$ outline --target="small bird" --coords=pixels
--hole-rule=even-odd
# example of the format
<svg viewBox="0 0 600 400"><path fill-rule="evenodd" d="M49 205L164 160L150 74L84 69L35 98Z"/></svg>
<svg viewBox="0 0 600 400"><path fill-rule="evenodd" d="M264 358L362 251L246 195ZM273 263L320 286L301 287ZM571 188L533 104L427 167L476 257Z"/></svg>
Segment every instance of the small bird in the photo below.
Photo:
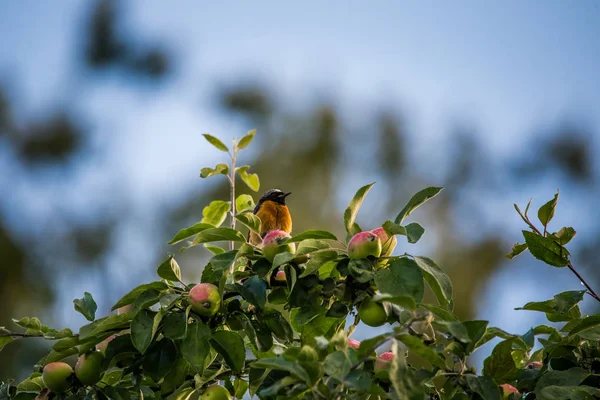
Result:
<svg viewBox="0 0 600 400"><path fill-rule="evenodd" d="M253 212L261 221L261 232L260 236L250 231L249 238L250 243L254 245L259 245L266 234L271 231L276 230L281 230L291 234L292 226L292 221L290 213L285 200L292 192L285 193L278 189L271 189L266 192L259 200Z"/></svg>

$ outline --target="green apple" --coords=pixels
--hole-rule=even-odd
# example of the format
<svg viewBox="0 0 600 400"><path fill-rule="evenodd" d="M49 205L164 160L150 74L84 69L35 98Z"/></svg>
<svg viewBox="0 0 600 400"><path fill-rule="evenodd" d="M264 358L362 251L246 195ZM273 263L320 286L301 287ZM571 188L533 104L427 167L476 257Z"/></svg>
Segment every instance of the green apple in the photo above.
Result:
<svg viewBox="0 0 600 400"><path fill-rule="evenodd" d="M377 327L382 325L386 323L388 316L384 306L380 304L375 302L369 298L367 298L361 302L358 308L358 314L360 318L365 324L373 327Z"/></svg>
<svg viewBox="0 0 600 400"><path fill-rule="evenodd" d="M231 396L228 390L224 387L215 385L208 388L204 391L200 397L200 400L231 400Z"/></svg>
<svg viewBox="0 0 600 400"><path fill-rule="evenodd" d="M102 371L102 365L104 358L104 352L95 351L86 353L80 356L75 366L75 373L79 381L83 384L89 386L96 384L100 379Z"/></svg>
<svg viewBox="0 0 600 400"><path fill-rule="evenodd" d="M221 296L217 286L209 283L200 283L192 288L189 293L189 302L195 312L202 316L211 317L217 313L221 304Z"/></svg>
<svg viewBox="0 0 600 400"><path fill-rule="evenodd" d="M382 244L381 256L390 256L395 248L397 244L397 240L395 235L389 236L381 226L371 231L373 233L379 238Z"/></svg>
<svg viewBox="0 0 600 400"><path fill-rule="evenodd" d="M62 393L68 390L71 385L70 378L73 373L73 370L71 366L63 362L54 362L46 365L43 370L42 379L47 388L54 393Z"/></svg>
<svg viewBox="0 0 600 400"><path fill-rule="evenodd" d="M365 258L369 256L379 257L381 255L382 247L381 241L377 235L369 231L365 231L357 234L352 237L348 244L348 256L352 259L358 259Z"/></svg>
<svg viewBox="0 0 600 400"><path fill-rule="evenodd" d="M295 251L295 243L283 243L288 239L292 237L289 234L283 231L279 230L275 230L266 234L263 240L262 247L264 256L272 263L277 254L285 252L294 253Z"/></svg>

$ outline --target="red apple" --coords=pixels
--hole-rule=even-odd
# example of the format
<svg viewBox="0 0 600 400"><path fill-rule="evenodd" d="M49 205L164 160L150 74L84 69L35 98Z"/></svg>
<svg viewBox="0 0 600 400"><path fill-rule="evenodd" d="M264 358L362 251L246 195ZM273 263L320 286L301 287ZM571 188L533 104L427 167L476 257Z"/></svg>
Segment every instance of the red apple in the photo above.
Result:
<svg viewBox="0 0 600 400"><path fill-rule="evenodd" d="M272 262L277 254L285 252L294 253L295 251L295 243L283 243L288 239L292 237L286 232L279 230L275 230L270 232L264 237L262 245L263 253L265 257L271 262Z"/></svg>
<svg viewBox="0 0 600 400"><path fill-rule="evenodd" d="M71 366L63 362L54 362L46 365L43 370L42 376L42 380L49 390L55 393L62 393L68 390L70 386L70 378L73 373L73 370Z"/></svg>
<svg viewBox="0 0 600 400"><path fill-rule="evenodd" d="M368 231L357 233L352 237L348 244L348 256L352 259L356 259L365 258L369 256L379 257L381 255L382 247L381 241L377 235Z"/></svg>
<svg viewBox="0 0 600 400"><path fill-rule="evenodd" d="M382 370L388 370L390 364L394 357L394 354L391 352L385 352L380 355L377 358L375 363L375 367L374 367L376 372Z"/></svg>
<svg viewBox="0 0 600 400"><path fill-rule="evenodd" d="M543 363L538 361L534 361L530 363L525 367L528 369L537 369L542 368L543 364Z"/></svg>
<svg viewBox="0 0 600 400"><path fill-rule="evenodd" d="M356 340L352 339L348 339L347 343L349 348L358 349L360 346L360 342Z"/></svg>
<svg viewBox="0 0 600 400"><path fill-rule="evenodd" d="M218 289L215 285L208 283L200 283L192 288L189 293L189 302L191 305L193 310L200 315L208 317L215 315L219 310L221 303L221 296Z"/></svg>
<svg viewBox="0 0 600 400"><path fill-rule="evenodd" d="M379 227L371 231L373 233L380 239L382 246L381 256L390 256L395 248L397 244L397 240L395 235L389 236L385 231L383 227Z"/></svg>
<svg viewBox="0 0 600 400"><path fill-rule="evenodd" d="M519 393L518 389L513 386L509 384L503 384L499 386L502 390L503 394L503 399L508 399L511 394L514 393Z"/></svg>
<svg viewBox="0 0 600 400"><path fill-rule="evenodd" d="M274 281L285 282L286 280L286 276L285 272L280 270L280 271L277 272L274 279L276 280Z"/></svg>

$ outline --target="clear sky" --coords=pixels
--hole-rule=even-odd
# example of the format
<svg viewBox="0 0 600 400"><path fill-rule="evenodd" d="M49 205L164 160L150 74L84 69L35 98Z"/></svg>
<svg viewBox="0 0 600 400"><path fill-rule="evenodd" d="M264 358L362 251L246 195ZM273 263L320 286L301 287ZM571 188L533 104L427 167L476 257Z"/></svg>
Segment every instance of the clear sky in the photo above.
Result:
<svg viewBox="0 0 600 400"><path fill-rule="evenodd" d="M40 115L48 111L48 104L67 102L73 92L78 92L77 103L67 105L82 110L95 120L93 140L109 144L105 155L81 179L82 184L101 187L105 168L118 171L141 210L166 199L164 188L174 174L196 180L200 162L210 165L202 153L206 148L199 138L199 129L227 137L242 134L248 127L214 113L214 105L209 102L216 85L254 76L270 84L290 108L303 107L324 94L334 99L349 118L360 118L356 108L383 99L410 115L411 130L419 134L415 152L442 151L436 143L448 134L447 125L456 118L467 118L481 129L486 149L502 153L520 150L523 137L541 124L551 124L569 117L585 120L597 133L600 126L600 4L598 0L420 1L316 1L292 2L270 1L252 2L230 1L214 2L145 0L124 2L126 10L121 28L152 41L160 40L174 52L176 71L166 86L135 93L121 91L123 77L108 74L90 79L76 63L75 49L80 48L82 18L89 12L87 0L17 0L0 2L0 80L17 94L17 115ZM169 168L151 162L139 169L140 160L160 159L166 150L178 156L170 161ZM45 188L20 188L22 194ZM167 126L172 130L170 137L163 134ZM11 182L5 175L0 184Z"/></svg>

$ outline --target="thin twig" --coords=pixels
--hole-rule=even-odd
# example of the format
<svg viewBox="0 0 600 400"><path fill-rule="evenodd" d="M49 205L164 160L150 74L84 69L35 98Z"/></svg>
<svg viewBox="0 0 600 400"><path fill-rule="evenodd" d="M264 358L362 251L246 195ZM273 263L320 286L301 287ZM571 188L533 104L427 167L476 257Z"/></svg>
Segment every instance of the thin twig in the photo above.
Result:
<svg viewBox="0 0 600 400"><path fill-rule="evenodd" d="M355 370L370 357L372 352L376 351L376 349L386 343L394 337L390 336L377 342L375 346L364 356L351 367L350 372L354 371Z"/></svg>
<svg viewBox="0 0 600 400"><path fill-rule="evenodd" d="M583 278L575 269L571 262L569 262L567 266L577 277L584 286L586 287L588 294L598 301L600 302L600 298L590 286Z"/></svg>
<svg viewBox="0 0 600 400"><path fill-rule="evenodd" d="M237 153L237 144L234 140L234 148L233 150L230 174L230 189L231 211L231 218L230 225L231 229L235 229L236 222L235 217L236 210L235 197L235 173ZM230 240L229 246L229 250L234 250L234 242ZM234 267L232 262L230 269L230 273L234 273L233 272Z"/></svg>

